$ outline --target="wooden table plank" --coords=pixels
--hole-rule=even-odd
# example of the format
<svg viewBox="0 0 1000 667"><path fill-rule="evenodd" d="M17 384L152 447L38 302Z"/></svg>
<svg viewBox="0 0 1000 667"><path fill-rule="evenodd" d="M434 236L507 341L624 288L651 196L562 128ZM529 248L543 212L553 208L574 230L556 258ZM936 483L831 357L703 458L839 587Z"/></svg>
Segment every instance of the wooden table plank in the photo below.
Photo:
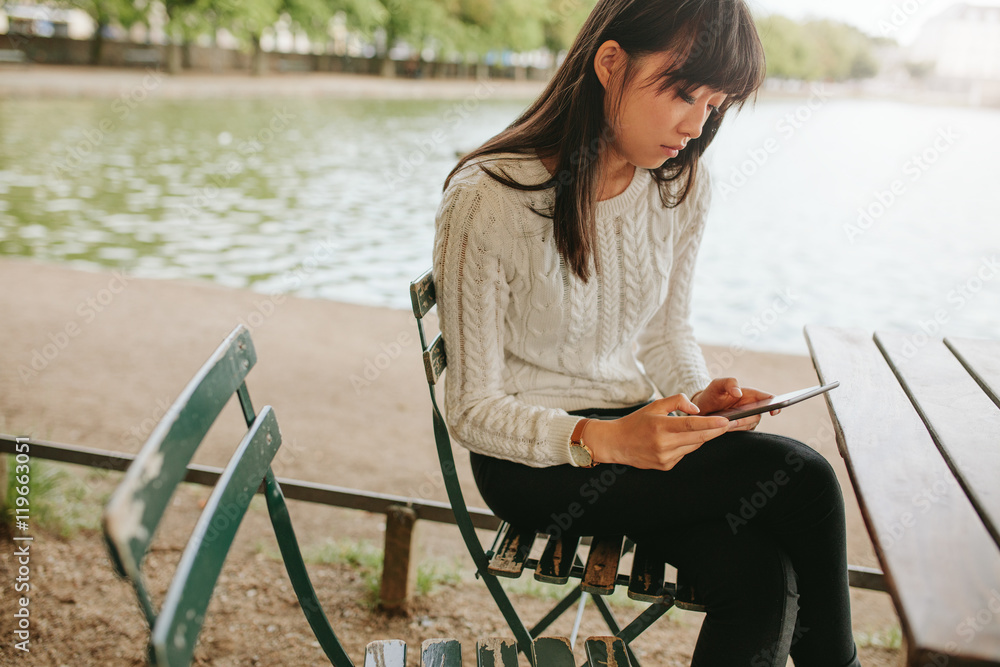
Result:
<svg viewBox="0 0 1000 667"><path fill-rule="evenodd" d="M940 654L956 656L944 663L952 667L1000 663L1000 614L993 615L991 608L1000 606L1000 553L868 333L807 326L806 335L820 381L840 380L842 386L826 395L838 441L903 628L908 640L908 665L941 664ZM991 614L991 623L970 631L968 623L983 612ZM948 498L948 503L921 503L922 494L935 491Z"/></svg>
<svg viewBox="0 0 1000 667"><path fill-rule="evenodd" d="M946 338L944 342L952 351L998 407L1000 407L1000 341L962 338Z"/></svg>
<svg viewBox="0 0 1000 667"><path fill-rule="evenodd" d="M903 334L880 332L875 337L876 342L949 466L999 548L1000 544L1000 423L1000 411L950 350L941 341L933 340L916 350L910 348L909 338ZM932 492L923 497L922 502L947 502L947 498Z"/></svg>

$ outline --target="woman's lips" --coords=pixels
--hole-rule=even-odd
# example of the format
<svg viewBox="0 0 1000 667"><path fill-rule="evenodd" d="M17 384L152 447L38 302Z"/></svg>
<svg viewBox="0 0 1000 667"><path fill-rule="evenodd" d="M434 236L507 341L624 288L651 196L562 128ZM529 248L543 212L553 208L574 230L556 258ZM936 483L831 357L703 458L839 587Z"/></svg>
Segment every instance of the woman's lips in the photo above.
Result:
<svg viewBox="0 0 1000 667"><path fill-rule="evenodd" d="M661 145L661 149L668 158L673 158L678 156L680 152L685 147L681 146L673 147L669 146Z"/></svg>

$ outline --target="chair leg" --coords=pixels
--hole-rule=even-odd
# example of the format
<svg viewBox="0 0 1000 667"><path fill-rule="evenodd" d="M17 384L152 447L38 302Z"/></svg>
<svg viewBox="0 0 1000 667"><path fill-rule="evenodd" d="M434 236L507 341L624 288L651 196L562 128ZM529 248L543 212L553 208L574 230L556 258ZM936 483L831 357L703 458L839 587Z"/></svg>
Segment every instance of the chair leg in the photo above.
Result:
<svg viewBox="0 0 1000 667"><path fill-rule="evenodd" d="M615 635L619 637L628 644L642 633L653 623L665 614L673 605L671 604L652 604L629 624L626 628L615 632Z"/></svg>
<svg viewBox="0 0 1000 667"><path fill-rule="evenodd" d="M629 658L633 667L640 667L640 663L630 647L630 643L651 625L668 611L672 604L652 604L629 624L625 629L620 628L612 612L603 597L598 595L592 595L594 602L612 633L624 641Z"/></svg>
<svg viewBox="0 0 1000 667"><path fill-rule="evenodd" d="M604 619L611 633L616 636L622 631L609 606L602 595L590 594L601 615Z"/></svg>
<svg viewBox="0 0 1000 667"><path fill-rule="evenodd" d="M587 597L582 595L580 598L576 617L570 638L570 644L571 648L575 648L575 644L582 621L585 605Z"/></svg>
<svg viewBox="0 0 1000 667"><path fill-rule="evenodd" d="M582 596L582 588L578 585L565 597L544 617L529 631L532 638L537 638L557 619L577 601Z"/></svg>
<svg viewBox="0 0 1000 667"><path fill-rule="evenodd" d="M513 606L506 592L502 587L497 577L483 570L479 573L481 577L511 630L517 643L519 651L523 652L533 665L534 656L532 645L533 636L524 625Z"/></svg>

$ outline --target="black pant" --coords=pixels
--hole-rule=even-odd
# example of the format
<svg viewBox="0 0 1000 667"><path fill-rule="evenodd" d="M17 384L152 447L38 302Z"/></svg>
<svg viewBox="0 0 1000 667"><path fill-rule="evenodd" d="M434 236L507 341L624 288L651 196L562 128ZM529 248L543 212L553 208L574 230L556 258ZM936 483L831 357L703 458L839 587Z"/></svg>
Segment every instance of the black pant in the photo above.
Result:
<svg viewBox="0 0 1000 667"><path fill-rule="evenodd" d="M848 667L858 664L851 629L844 506L838 479L828 462L810 447L782 436L753 432L734 432L715 438L684 458L670 471L643 470L619 465L601 465L589 470L567 465L538 469L472 453L471 460L476 483L486 503L501 519L545 532L578 535L627 535L637 543L656 549L691 584L707 611L691 665L698 667L783 667L789 653L798 667ZM598 418L621 417L630 410L589 410L573 413Z"/></svg>

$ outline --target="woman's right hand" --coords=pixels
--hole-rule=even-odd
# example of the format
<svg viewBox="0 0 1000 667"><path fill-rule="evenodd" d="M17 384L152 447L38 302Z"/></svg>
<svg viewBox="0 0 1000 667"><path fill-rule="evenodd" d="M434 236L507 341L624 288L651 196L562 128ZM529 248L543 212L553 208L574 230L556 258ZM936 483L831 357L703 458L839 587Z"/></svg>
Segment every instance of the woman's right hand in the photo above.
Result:
<svg viewBox="0 0 1000 667"><path fill-rule="evenodd" d="M724 417L698 417L699 408L682 394L658 400L624 417L611 421L593 420L586 426L585 441L592 451L595 462L622 464L644 469L670 470L686 455L694 451L706 442L727 432L733 423ZM689 416L670 416L676 409L685 412Z"/></svg>

